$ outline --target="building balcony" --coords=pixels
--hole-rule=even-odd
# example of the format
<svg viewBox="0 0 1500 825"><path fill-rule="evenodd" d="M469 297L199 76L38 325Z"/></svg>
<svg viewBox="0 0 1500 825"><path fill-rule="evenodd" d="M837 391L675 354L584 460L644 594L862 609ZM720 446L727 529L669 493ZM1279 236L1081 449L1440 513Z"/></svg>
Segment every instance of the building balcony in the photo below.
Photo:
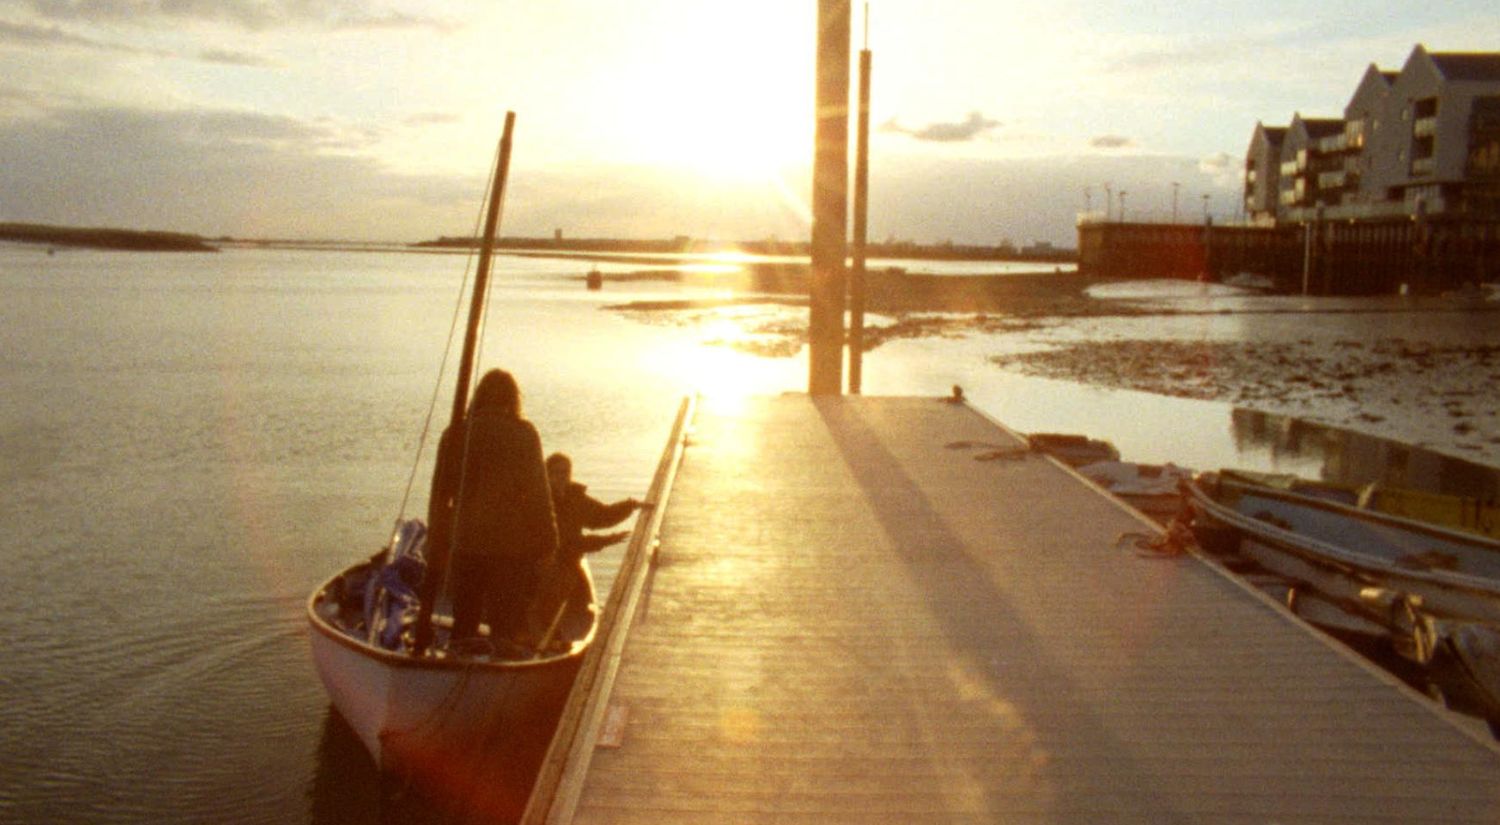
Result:
<svg viewBox="0 0 1500 825"><path fill-rule="evenodd" d="M1416 137L1431 137L1436 135L1437 131L1437 120L1435 116L1431 117L1420 118L1414 121L1413 126L1413 135Z"/></svg>
<svg viewBox="0 0 1500 825"><path fill-rule="evenodd" d="M1435 162L1433 157L1423 157L1421 158L1414 158L1411 162L1411 174L1414 176L1429 176L1433 174L1435 170Z"/></svg>
<svg viewBox="0 0 1500 825"><path fill-rule="evenodd" d="M1326 190L1342 188L1347 184L1347 173L1343 170L1337 170L1333 171L1327 171L1319 174L1317 181L1319 190Z"/></svg>
<svg viewBox="0 0 1500 825"><path fill-rule="evenodd" d="M1348 146L1347 138L1342 132L1341 134L1332 135L1318 139L1316 147L1319 152L1325 154L1335 154L1343 152Z"/></svg>

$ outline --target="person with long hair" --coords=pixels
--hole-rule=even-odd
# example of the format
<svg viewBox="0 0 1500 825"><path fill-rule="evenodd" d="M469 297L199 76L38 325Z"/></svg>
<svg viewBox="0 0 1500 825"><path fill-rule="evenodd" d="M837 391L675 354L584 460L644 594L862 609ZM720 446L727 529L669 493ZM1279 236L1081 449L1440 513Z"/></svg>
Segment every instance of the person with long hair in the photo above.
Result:
<svg viewBox="0 0 1500 825"><path fill-rule="evenodd" d="M478 383L462 426L443 432L434 477L434 499L450 502L453 522L451 568L454 625L449 639L457 643L478 635L481 618L489 623L491 644L499 654L514 652L531 643L526 617L540 578L554 565L559 540L538 431L522 414L520 390L512 374L493 368Z"/></svg>

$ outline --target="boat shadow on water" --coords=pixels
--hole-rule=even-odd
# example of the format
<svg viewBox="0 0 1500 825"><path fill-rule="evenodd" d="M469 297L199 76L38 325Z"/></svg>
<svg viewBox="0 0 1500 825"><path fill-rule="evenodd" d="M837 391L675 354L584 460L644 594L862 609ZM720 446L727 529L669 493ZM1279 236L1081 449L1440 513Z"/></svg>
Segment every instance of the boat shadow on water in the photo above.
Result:
<svg viewBox="0 0 1500 825"><path fill-rule="evenodd" d="M494 758L473 760L453 766L441 787L425 787L395 773L382 774L352 728L331 704L327 709L317 751L314 776L308 792L309 820L314 825L398 825L452 825L469 822L516 822L521 818L537 773L548 746L557 718L542 720L523 736L509 731L504 744L492 741L498 734L493 731L475 738L476 751L494 753Z"/></svg>

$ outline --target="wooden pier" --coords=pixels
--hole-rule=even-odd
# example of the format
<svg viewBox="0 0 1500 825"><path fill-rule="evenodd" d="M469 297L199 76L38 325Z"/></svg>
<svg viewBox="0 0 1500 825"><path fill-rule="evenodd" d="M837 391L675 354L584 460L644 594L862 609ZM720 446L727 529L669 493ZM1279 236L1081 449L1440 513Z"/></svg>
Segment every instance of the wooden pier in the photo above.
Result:
<svg viewBox="0 0 1500 825"><path fill-rule="evenodd" d="M1500 810L1500 750L1397 681L1322 637L1276 604L1200 557L1152 558L1116 544L1121 533L1151 530L1142 519L1054 460L1024 450L1018 437L965 405L938 399L786 396L687 410L649 496L659 503L638 530L526 814L530 823L875 822L1493 822Z"/></svg>

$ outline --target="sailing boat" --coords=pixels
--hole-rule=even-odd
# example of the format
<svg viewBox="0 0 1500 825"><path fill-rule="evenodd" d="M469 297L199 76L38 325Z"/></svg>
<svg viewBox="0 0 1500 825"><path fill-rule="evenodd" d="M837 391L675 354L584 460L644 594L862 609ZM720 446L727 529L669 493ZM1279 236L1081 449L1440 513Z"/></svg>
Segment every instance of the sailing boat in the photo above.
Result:
<svg viewBox="0 0 1500 825"><path fill-rule="evenodd" d="M569 594L552 613L550 627L535 651L501 657L480 645L449 644L452 619L441 610L438 594L448 555L444 514L430 511L435 530L415 519L400 522L387 549L338 573L315 589L307 604L313 662L335 708L350 725L383 773L397 773L419 784L450 791L457 776L477 761L507 762L507 748L543 748L595 631L598 613L592 582L586 565L560 574L577 580L551 583L551 592ZM492 186L452 412L452 425L463 425L494 240L509 161L515 113L507 114Z"/></svg>

